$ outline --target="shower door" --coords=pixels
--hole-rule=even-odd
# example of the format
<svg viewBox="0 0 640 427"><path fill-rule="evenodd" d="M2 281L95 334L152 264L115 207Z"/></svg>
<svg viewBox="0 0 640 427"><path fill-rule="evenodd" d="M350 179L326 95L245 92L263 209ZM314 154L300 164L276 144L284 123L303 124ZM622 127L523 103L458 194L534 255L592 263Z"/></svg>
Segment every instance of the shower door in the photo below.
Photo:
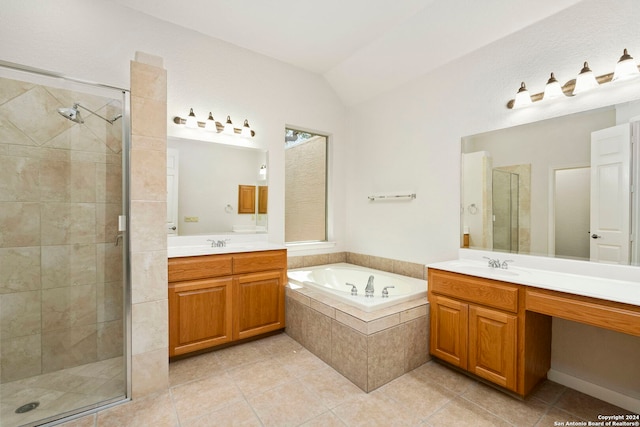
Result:
<svg viewBox="0 0 640 427"><path fill-rule="evenodd" d="M127 395L126 327L127 285L127 237L124 232L128 194L126 190L128 139L128 94L121 90L73 82L65 79L0 67L0 426L37 425L124 399ZM83 119L69 120L71 108L76 108Z"/></svg>

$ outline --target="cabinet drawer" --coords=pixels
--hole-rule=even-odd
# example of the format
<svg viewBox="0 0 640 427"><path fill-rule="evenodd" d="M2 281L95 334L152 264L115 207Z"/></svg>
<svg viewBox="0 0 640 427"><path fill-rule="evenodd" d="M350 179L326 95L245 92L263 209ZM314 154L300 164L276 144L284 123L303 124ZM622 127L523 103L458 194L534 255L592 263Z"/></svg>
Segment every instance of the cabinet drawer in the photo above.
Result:
<svg viewBox="0 0 640 427"><path fill-rule="evenodd" d="M168 281L172 282L224 276L232 274L232 256L228 255L213 255L209 256L203 256L172 258L168 260Z"/></svg>
<svg viewBox="0 0 640 427"><path fill-rule="evenodd" d="M527 287L526 294L526 309L531 311L612 330L640 337L640 308L636 306L593 298L563 293L556 291Z"/></svg>
<svg viewBox="0 0 640 427"><path fill-rule="evenodd" d="M512 312L518 312L518 295L519 287L488 279L443 271L429 268L428 273L428 286L431 292L445 295L495 308Z"/></svg>
<svg viewBox="0 0 640 427"><path fill-rule="evenodd" d="M247 273L279 269L286 269L287 264L286 251L282 250L278 250L276 251L265 251L252 253L234 254L233 259L233 273L236 274Z"/></svg>

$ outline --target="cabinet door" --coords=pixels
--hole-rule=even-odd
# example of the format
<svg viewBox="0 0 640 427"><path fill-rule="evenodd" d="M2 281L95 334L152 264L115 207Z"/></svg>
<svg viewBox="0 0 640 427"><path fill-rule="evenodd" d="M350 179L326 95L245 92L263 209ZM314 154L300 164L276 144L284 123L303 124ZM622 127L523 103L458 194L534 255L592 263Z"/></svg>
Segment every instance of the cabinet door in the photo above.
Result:
<svg viewBox="0 0 640 427"><path fill-rule="evenodd" d="M233 333L234 339L241 339L284 328L285 324L284 309L285 274L284 270L277 270L236 276L234 287L234 312Z"/></svg>
<svg viewBox="0 0 640 427"><path fill-rule="evenodd" d="M255 214L256 210L256 186L250 185L238 185L238 214Z"/></svg>
<svg viewBox="0 0 640 427"><path fill-rule="evenodd" d="M464 303L437 295L432 295L430 314L431 327L430 338L430 342L431 354L451 364L459 367L463 369L467 369L467 341L468 319L468 305Z"/></svg>
<svg viewBox="0 0 640 427"><path fill-rule="evenodd" d="M169 289L169 320L170 332L169 336L170 356L178 355L210 347L232 341L232 289L233 281L231 277L225 278L209 279L185 282L171 283Z"/></svg>
<svg viewBox="0 0 640 427"><path fill-rule="evenodd" d="M469 371L492 382L511 390L516 390L517 322L517 316L485 308L469 305Z"/></svg>

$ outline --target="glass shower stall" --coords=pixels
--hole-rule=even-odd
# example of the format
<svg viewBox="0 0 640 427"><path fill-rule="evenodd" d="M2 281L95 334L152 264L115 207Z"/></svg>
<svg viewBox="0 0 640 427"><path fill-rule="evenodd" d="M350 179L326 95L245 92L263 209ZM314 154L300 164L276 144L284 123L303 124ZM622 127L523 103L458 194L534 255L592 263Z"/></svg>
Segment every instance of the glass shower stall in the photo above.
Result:
<svg viewBox="0 0 640 427"><path fill-rule="evenodd" d="M129 394L127 333L130 314L128 275L128 238L126 232L128 209L129 95L126 90L81 82L43 72L35 72L1 64L0 70L0 425L7 427L42 424L126 399Z"/></svg>

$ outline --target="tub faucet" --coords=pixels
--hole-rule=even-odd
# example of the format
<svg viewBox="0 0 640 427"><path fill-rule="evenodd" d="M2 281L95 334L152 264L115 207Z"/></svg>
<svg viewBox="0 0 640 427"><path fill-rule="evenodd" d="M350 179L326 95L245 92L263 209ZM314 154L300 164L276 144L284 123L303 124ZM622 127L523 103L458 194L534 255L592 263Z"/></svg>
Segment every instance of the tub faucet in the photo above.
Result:
<svg viewBox="0 0 640 427"><path fill-rule="evenodd" d="M346 286L351 286L351 295L353 296L357 296L357 290L356 286L350 283L345 283Z"/></svg>
<svg viewBox="0 0 640 427"><path fill-rule="evenodd" d="M374 294L374 276L370 274L365 290L365 297L368 298L373 298Z"/></svg>
<svg viewBox="0 0 640 427"><path fill-rule="evenodd" d="M389 297L388 288L395 288L395 286L385 286L382 291L382 298L387 298Z"/></svg>

